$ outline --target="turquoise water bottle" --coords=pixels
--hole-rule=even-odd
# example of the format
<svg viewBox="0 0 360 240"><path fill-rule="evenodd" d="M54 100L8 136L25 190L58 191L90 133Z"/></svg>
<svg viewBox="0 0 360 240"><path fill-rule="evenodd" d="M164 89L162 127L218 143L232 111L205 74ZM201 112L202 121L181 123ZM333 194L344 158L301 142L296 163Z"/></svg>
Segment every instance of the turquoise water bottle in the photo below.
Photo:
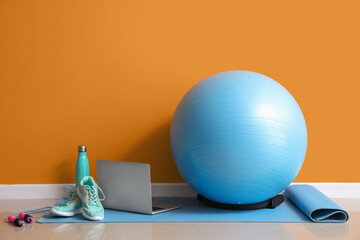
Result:
<svg viewBox="0 0 360 240"><path fill-rule="evenodd" d="M78 156L76 166L76 187L78 187L79 183L83 177L88 176L89 176L89 165L86 153L86 146L82 145L78 146Z"/></svg>

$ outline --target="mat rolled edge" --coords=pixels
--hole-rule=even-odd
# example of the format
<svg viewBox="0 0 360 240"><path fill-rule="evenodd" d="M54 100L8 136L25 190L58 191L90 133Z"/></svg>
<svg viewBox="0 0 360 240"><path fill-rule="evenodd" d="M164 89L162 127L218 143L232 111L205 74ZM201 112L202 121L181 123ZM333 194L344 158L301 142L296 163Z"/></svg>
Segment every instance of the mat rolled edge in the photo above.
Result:
<svg viewBox="0 0 360 240"><path fill-rule="evenodd" d="M349 217L348 213L327 196L314 187L310 185L292 185L286 188L284 193L286 197L290 199L300 210L314 222L333 222L342 223L348 221Z"/></svg>

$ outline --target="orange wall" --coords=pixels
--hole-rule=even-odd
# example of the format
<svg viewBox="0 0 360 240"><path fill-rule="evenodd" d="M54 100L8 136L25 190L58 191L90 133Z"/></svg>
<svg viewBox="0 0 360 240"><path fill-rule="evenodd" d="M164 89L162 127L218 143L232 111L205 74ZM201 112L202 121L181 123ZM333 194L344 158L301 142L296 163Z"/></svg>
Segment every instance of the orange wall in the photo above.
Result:
<svg viewBox="0 0 360 240"><path fill-rule="evenodd" d="M151 163L153 182L183 182L172 160L168 137L171 117L178 103L187 90L203 78L216 73L234 69L255 71L276 79L291 92L303 110L308 125L309 145L305 163L296 181L307 182L360 182L359 166L360 104L360 76L359 65L360 47L358 1L256 1L223 1L115 0L111 1L87 0L30 0L0 0L0 183L73 183L78 144L87 144L91 171L95 175L95 159L125 160Z"/></svg>

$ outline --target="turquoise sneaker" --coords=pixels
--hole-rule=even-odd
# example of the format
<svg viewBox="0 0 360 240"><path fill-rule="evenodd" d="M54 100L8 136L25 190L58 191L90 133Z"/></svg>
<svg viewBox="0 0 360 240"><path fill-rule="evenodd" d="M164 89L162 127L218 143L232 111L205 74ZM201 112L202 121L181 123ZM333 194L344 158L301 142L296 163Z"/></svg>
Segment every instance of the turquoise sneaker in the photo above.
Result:
<svg viewBox="0 0 360 240"><path fill-rule="evenodd" d="M83 204L82 213L84 217L90 220L102 220L104 217L104 209L100 201L103 201L105 198L103 191L100 189L91 176L85 176L80 182L77 189L77 193L81 200ZM98 194L98 190L100 190L104 198L100 199Z"/></svg>
<svg viewBox="0 0 360 240"><path fill-rule="evenodd" d="M70 217L80 213L83 205L82 202L76 193L76 190L72 187L64 187L64 191L71 194L69 196L63 203L59 204L61 205L51 207L51 209L49 210L51 214L58 216L63 216Z"/></svg>

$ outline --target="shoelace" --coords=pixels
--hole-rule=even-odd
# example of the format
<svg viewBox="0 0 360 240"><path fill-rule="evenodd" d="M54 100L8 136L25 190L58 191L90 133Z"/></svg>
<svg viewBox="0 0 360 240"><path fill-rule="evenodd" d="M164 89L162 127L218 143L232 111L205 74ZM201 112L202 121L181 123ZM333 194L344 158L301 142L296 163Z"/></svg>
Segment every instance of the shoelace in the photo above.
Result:
<svg viewBox="0 0 360 240"><path fill-rule="evenodd" d="M77 196L76 191L74 187L67 186L66 185L63 189L64 192L69 193L70 193L69 197L62 203L58 206L64 206L70 204L74 201Z"/></svg>
<svg viewBox="0 0 360 240"><path fill-rule="evenodd" d="M99 199L101 201L105 200L105 195L100 187L96 185L96 188L94 189L92 188L88 185L83 185L84 189L86 189L89 194L84 193L85 198L86 197L85 201L86 200L88 204L97 206L100 205ZM101 194L102 194L103 198L100 198L97 192L97 190L100 190Z"/></svg>

